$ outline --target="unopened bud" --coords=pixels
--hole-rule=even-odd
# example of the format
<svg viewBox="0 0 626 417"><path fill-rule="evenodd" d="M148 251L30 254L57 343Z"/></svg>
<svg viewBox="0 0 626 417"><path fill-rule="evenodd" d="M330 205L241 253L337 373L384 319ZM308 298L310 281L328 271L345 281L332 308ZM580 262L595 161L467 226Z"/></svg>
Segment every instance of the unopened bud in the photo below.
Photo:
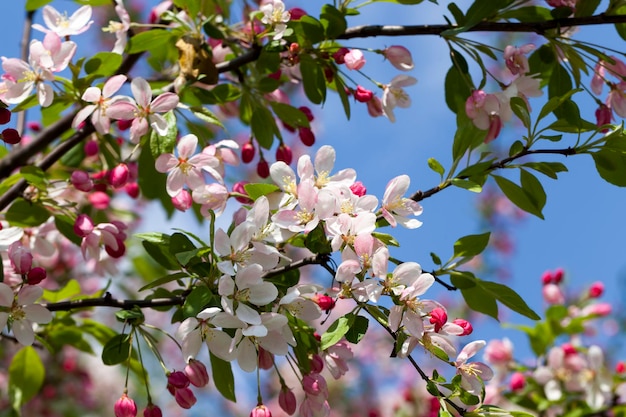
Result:
<svg viewBox="0 0 626 417"><path fill-rule="evenodd" d="M282 387L278 399L279 407L289 415L293 415L295 413L297 405L297 401L295 395L292 390L291 390L286 387Z"/></svg>
<svg viewBox="0 0 626 417"><path fill-rule="evenodd" d="M79 170L72 172L70 179L71 184L77 189L84 192L88 192L92 190L94 185L92 180L88 173L84 171Z"/></svg>
<svg viewBox="0 0 626 417"><path fill-rule="evenodd" d="M47 277L47 273L45 269L41 267L35 267L30 270L27 275L27 283L30 285L37 285Z"/></svg>
<svg viewBox="0 0 626 417"><path fill-rule="evenodd" d="M299 128L298 131L300 140L301 140L304 145L308 146L312 146L315 142L315 136L311 129L309 128Z"/></svg>
<svg viewBox="0 0 626 417"><path fill-rule="evenodd" d="M268 162L263 159L262 158L257 165L257 173L261 178L265 178L269 177L270 173Z"/></svg>
<svg viewBox="0 0 626 417"><path fill-rule="evenodd" d="M510 389L513 391L517 391L522 390L525 386L526 380L524 375L520 372L516 372L511 375L510 384Z"/></svg>
<svg viewBox="0 0 626 417"><path fill-rule="evenodd" d="M281 161L289 165L291 164L293 157L292 151L290 147L286 145L282 144L277 148L276 153L276 159L277 161Z"/></svg>
<svg viewBox="0 0 626 417"><path fill-rule="evenodd" d="M209 376L205 365L201 362L192 358L190 359L188 364L185 368L185 374L187 375L189 382L193 385L197 387L203 387L207 385L209 381Z"/></svg>
<svg viewBox="0 0 626 417"><path fill-rule="evenodd" d="M8 108L4 107L0 107L0 125L3 125L9 123L11 118L11 112Z"/></svg>
<svg viewBox="0 0 626 417"><path fill-rule="evenodd" d="M195 396L192 391L188 388L183 388L181 389L176 389L174 396L176 401L179 406L185 409L191 408L197 401Z"/></svg>
<svg viewBox="0 0 626 417"><path fill-rule="evenodd" d="M261 404L256 407L251 411L250 416L251 417L272 417L272 415L269 409L265 405Z"/></svg>
<svg viewBox="0 0 626 417"><path fill-rule="evenodd" d="M366 103L370 101L373 97L374 95L372 91L365 88L359 85L355 91L354 92L354 96L357 102Z"/></svg>
<svg viewBox="0 0 626 417"><path fill-rule="evenodd" d="M135 402L124 393L115 403L114 408L115 417L136 417L137 413L137 408Z"/></svg>
<svg viewBox="0 0 626 417"><path fill-rule="evenodd" d="M110 185L117 189L123 187L127 182L129 178L130 172L128 167L125 163L120 163L108 172L108 180Z"/></svg>
<svg viewBox="0 0 626 417"><path fill-rule="evenodd" d="M192 206L193 200L191 195L186 189L182 189L177 195L171 198L172 203L177 210L184 212Z"/></svg>
<svg viewBox="0 0 626 417"><path fill-rule="evenodd" d="M99 145L97 141L95 140L90 140L85 143L84 148L83 147L86 156L91 157L97 155L99 151Z"/></svg>
<svg viewBox="0 0 626 417"><path fill-rule="evenodd" d="M250 163L254 158L255 154L255 150L254 146L251 142L247 142L249 143L244 144L241 149L241 156L242 162L246 163Z"/></svg>
<svg viewBox="0 0 626 417"><path fill-rule="evenodd" d="M367 192L366 188L361 181L356 181L356 182L352 184L349 188L356 196L360 197L365 196Z"/></svg>
<svg viewBox="0 0 626 417"><path fill-rule="evenodd" d="M21 137L19 133L16 129L11 128L7 128L2 131L1 136L2 134L2 140L8 144L9 144L13 145L18 143L21 141Z"/></svg>
<svg viewBox="0 0 626 417"><path fill-rule="evenodd" d="M603 283L598 281L599 282L594 282L589 289L589 297L592 298L598 298L603 294L604 290L604 285Z"/></svg>
<svg viewBox="0 0 626 417"><path fill-rule="evenodd" d="M463 328L463 332L460 336L468 335L472 333L473 332L473 328L471 324L471 323L466 320L462 319L457 319L453 320L453 323Z"/></svg>
<svg viewBox="0 0 626 417"><path fill-rule="evenodd" d="M163 415L161 410L157 405L153 404L149 404L144 410L143 413L143 417L162 417Z"/></svg>

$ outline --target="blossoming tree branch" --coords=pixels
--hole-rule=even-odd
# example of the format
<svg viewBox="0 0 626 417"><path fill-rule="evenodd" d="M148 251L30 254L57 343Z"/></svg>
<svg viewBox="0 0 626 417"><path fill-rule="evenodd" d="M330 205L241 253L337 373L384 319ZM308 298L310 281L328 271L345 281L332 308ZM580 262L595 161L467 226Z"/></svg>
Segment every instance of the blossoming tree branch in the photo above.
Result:
<svg viewBox="0 0 626 417"><path fill-rule="evenodd" d="M2 272L0 286L0 351L8 365L6 410L24 416L42 394L47 368L43 353L56 354L69 347L98 357L101 366L124 369L126 382L112 408L116 417L136 416L140 408L144 417L161 417L165 399L153 397L149 374L164 372L169 393L180 408L191 408L210 381L224 399L236 402L234 367L249 373L259 389L251 417L278 415L328 416L335 406L329 399L328 378L339 379L348 372L354 346L376 328L385 331L389 356L405 359L430 396L429 409L412 415L626 415L621 403L624 364L610 378L601 347L584 345L579 337L589 323L611 312L599 300L604 287L598 282L578 301L564 299L561 270L542 277L548 309L541 318L511 287L477 277L467 265L487 248L491 233L460 236L447 255L401 261L394 256L397 228L419 229L423 202L454 186L479 194L489 179L516 208L541 218L547 196L541 181L567 171L566 157L591 157L602 179L626 187L626 143L622 120L626 115L626 64L623 59L626 34L626 3L622 0L473 1L465 11L454 2L441 10L442 24L423 26L350 26L350 20L373 3L397 3L393 7L421 8L423 0L344 0L298 8L277 0L249 2L173 0L155 4L147 21L137 20L124 0L76 0L73 10L57 10L49 0L26 0L23 56L2 56L0 124L10 126L1 131L0 189ZM453 155L449 167L432 158L422 161L441 177L439 183L414 185L406 174L390 178L383 196L370 195L354 169L335 166L336 150L328 144L294 158L293 147L315 145L314 110L336 94L348 121L354 107L364 107L371 117L410 118L414 62L403 38L436 34L449 52L450 64L441 89L457 133L445 139ZM503 306L536 321L525 329L538 360L533 366L514 361L510 342L474 340L469 319L450 318L444 302L427 295L433 284L459 293L469 309L496 318ZM140 219L148 215L147 200L169 213L191 210L206 226L207 235L189 231L133 233ZM621 43L597 45L577 39L576 28L587 25L614 26ZM533 41L512 45L484 44L467 35L471 32L511 32L536 35ZM524 127L504 157L490 146L511 123ZM387 36L399 43L383 49L350 48L349 39ZM368 76L368 59L382 54L393 76L380 81ZM259 383L261 374L275 377L277 400L272 408ZM88 35L98 30L112 43L109 50L95 50ZM598 105L594 115L581 112L577 102L591 99ZM167 315L171 328L151 320L157 311ZM302 95L309 105L297 107L290 103L293 95ZM232 129L246 131L244 140L227 136ZM106 24L94 23L95 16L115 16ZM472 358L484 347L487 364ZM175 353L164 351L163 342L175 343ZM154 357L162 370L146 365Z"/></svg>

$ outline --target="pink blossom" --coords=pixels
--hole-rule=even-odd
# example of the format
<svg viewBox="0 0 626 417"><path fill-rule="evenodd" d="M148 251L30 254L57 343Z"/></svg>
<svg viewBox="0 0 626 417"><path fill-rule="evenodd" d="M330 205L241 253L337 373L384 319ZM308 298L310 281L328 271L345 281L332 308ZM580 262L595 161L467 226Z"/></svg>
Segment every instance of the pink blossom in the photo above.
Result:
<svg viewBox="0 0 626 417"><path fill-rule="evenodd" d="M192 134L187 134L180 139L177 145L177 150L178 156L171 154L163 154L158 157L155 162L156 170L163 173L167 172L166 190L171 197L175 197L186 184L192 191L205 185L203 170L211 169L212 172L219 163L217 159L207 154L203 153L193 154L197 151L198 138Z"/></svg>
<svg viewBox="0 0 626 417"><path fill-rule="evenodd" d="M136 77L131 83L131 88L135 101L128 99L119 99L112 104L107 110L106 115L111 118L121 120L132 120L130 131L130 139L132 143L138 143L140 138L152 127L160 135L165 135L167 132L168 124L165 118L159 114L173 110L179 104L179 97L175 94L170 92L162 93L152 101L152 91L148 82L144 78Z"/></svg>
<svg viewBox="0 0 626 417"><path fill-rule="evenodd" d="M565 298L563 293L561 289L558 285L550 283L551 284L544 285L542 289L542 293L544 300L550 304L565 304Z"/></svg>
<svg viewBox="0 0 626 417"><path fill-rule="evenodd" d="M475 354L487 344L484 340L479 340L470 343L465 346L456 358L455 364L457 368L457 374L461 375L461 386L469 392L475 395L480 395L483 389L484 382L489 381L493 376L493 371L485 364L481 362L474 362L468 363L468 359L475 355Z"/></svg>
<svg viewBox="0 0 626 417"><path fill-rule="evenodd" d="M396 69L403 71L408 71L413 69L414 67L413 59L409 50L403 46L398 45L394 45L386 48L383 52L383 54Z"/></svg>
<svg viewBox="0 0 626 417"><path fill-rule="evenodd" d="M287 27L286 23L290 21L290 13L285 8L283 1L279 0L271 0L260 7L260 10L263 14L261 22L272 27L274 30L273 40L283 39L282 38Z"/></svg>
<svg viewBox="0 0 626 417"><path fill-rule="evenodd" d="M485 139L486 144L497 137L502 127L502 120L500 116L501 103L497 96L493 94L488 94L481 90L474 90L471 96L466 100L465 107L466 114L477 128L489 131Z"/></svg>
<svg viewBox="0 0 626 417"><path fill-rule="evenodd" d="M107 113L108 107L114 102L113 95L120 89L127 79L126 75L116 75L107 80L104 85L102 90L98 87L90 87L86 89L81 98L88 103L93 103L82 108L76 115L72 123L72 127L77 128L90 114L92 123L98 133L105 134L109 133L110 129L110 119ZM116 99L120 99L119 95Z"/></svg>
<svg viewBox="0 0 626 417"><path fill-rule="evenodd" d="M206 218L210 217L209 210L214 211L216 215L220 215L224 210L230 195L227 188L224 185L216 183L209 184L205 184L193 190L192 195L193 201L201 205L201 214Z"/></svg>
<svg viewBox="0 0 626 417"><path fill-rule="evenodd" d="M422 223L416 219L410 219L406 216L414 215L415 216L422 214L422 208L420 204L404 196L410 184L410 178L406 175L401 175L389 181L386 187L382 203L382 215L389 223L393 227L399 224L407 228L412 229L420 227Z"/></svg>
<svg viewBox="0 0 626 417"><path fill-rule="evenodd" d="M35 323L45 324L52 320L52 313L44 307L35 303L43 294L43 288L31 285L24 285L16 295L11 287L4 283L0 282L0 330L6 326L9 321L11 324L11 328L15 337L19 343L25 346L30 346L35 341L33 325Z"/></svg>
<svg viewBox="0 0 626 417"><path fill-rule="evenodd" d="M327 368L335 379L338 379L348 371L348 366L347 362L353 357L353 353L348 343L344 341L341 341L331 346L324 352L324 359Z"/></svg>
<svg viewBox="0 0 626 417"><path fill-rule="evenodd" d="M33 256L28 248L22 245L21 241L16 241L11 244L8 249L8 255L11 263L16 273L21 275L26 274L32 269Z"/></svg>
<svg viewBox="0 0 626 417"><path fill-rule="evenodd" d="M613 110L617 115L623 118L626 118L626 82L622 81L617 85L612 85L606 101L607 106Z"/></svg>
<svg viewBox="0 0 626 417"><path fill-rule="evenodd" d="M451 322L454 324L461 327L464 331L459 335L461 336L468 335L472 333L473 331L473 327L469 321L462 319L455 319Z"/></svg>
<svg viewBox="0 0 626 417"><path fill-rule="evenodd" d="M67 13L61 14L53 6L46 5L43 9L43 18L46 28L39 24L33 24L31 28L47 33L53 32L60 37L63 37L80 34L88 30L93 22L91 19L92 11L91 6L82 6L71 15L68 18Z"/></svg>
<svg viewBox="0 0 626 417"><path fill-rule="evenodd" d="M530 70L527 57L525 55L536 48L534 44L527 44L518 48L511 45L506 46L504 52L504 56L505 62L507 67L514 76L520 74L522 75L527 74Z"/></svg>
<svg viewBox="0 0 626 417"><path fill-rule="evenodd" d="M360 70L365 65L366 61L364 55L362 51L358 49L352 49L343 56L345 66L351 70Z"/></svg>
<svg viewBox="0 0 626 417"><path fill-rule="evenodd" d="M513 360L513 345L507 337L500 340L498 339L491 340L486 346L484 354L484 359L491 364L497 367L507 367Z"/></svg>
<svg viewBox="0 0 626 417"><path fill-rule="evenodd" d="M382 102L377 96L373 96L372 99L367 102L367 106L368 114L372 117L379 117L385 115L383 107Z"/></svg>
<svg viewBox="0 0 626 417"><path fill-rule="evenodd" d="M404 87L408 87L417 83L417 79L407 75L398 75L392 79L390 83L384 86L384 90L382 100L382 106L384 114L391 122L395 122L395 116L393 111L395 107L406 108L410 107L411 103L411 100L407 93L404 91Z"/></svg>

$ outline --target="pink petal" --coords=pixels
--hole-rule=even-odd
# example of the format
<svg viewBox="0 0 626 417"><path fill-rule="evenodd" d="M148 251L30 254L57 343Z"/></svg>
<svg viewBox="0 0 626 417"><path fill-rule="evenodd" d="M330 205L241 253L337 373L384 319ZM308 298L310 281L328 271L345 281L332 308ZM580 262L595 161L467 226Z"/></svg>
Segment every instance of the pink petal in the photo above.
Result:
<svg viewBox="0 0 626 417"><path fill-rule="evenodd" d="M110 97L121 88L124 83L126 82L127 78L125 75L119 74L121 75L116 75L112 77L104 84L103 89L102 95L106 98Z"/></svg>
<svg viewBox="0 0 626 417"><path fill-rule="evenodd" d="M149 107L152 97L152 91L148 82L144 79L140 77L132 79L131 86L131 90L136 101L139 107L144 109Z"/></svg>
<svg viewBox="0 0 626 417"><path fill-rule="evenodd" d="M159 95L150 105L151 112L160 113L169 111L173 109L178 105L179 101L179 97L174 93L167 92Z"/></svg>

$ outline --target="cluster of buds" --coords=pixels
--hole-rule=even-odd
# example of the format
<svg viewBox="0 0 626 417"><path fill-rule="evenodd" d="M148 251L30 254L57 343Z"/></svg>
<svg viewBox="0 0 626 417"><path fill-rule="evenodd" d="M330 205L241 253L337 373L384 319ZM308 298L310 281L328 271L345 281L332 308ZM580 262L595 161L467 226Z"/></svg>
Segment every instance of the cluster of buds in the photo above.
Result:
<svg viewBox="0 0 626 417"><path fill-rule="evenodd" d="M611 123L613 119L613 113L623 118L626 118L626 64L621 60L615 56L609 56L610 60L600 60L596 65L594 69L594 75L591 81L591 90L596 95L602 95L603 86L606 84L610 90L607 96L604 104L600 104L595 114L598 126L603 126ZM614 82L607 79L608 74L617 79ZM603 132L609 131L604 129Z"/></svg>
<svg viewBox="0 0 626 417"><path fill-rule="evenodd" d="M0 137L5 143L13 145L18 143L21 141L21 137L19 133L16 129L10 128L4 128L0 134ZM0 125L4 125L9 123L11 119L11 111L6 107L5 103L0 102Z"/></svg>

